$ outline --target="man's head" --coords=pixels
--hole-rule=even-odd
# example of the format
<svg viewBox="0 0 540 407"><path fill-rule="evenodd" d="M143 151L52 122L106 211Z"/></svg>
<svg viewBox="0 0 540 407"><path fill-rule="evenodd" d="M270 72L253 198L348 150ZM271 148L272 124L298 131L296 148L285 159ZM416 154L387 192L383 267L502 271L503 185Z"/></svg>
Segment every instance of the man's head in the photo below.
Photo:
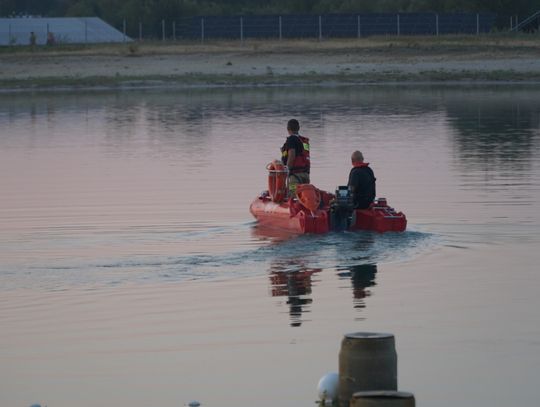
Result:
<svg viewBox="0 0 540 407"><path fill-rule="evenodd" d="M363 163L364 159L362 152L361 152L357 150L353 152L351 156L351 160L353 164L356 163Z"/></svg>
<svg viewBox="0 0 540 407"><path fill-rule="evenodd" d="M288 121L287 125L287 129L290 134L294 134L298 133L300 126L298 120L294 119L292 119Z"/></svg>

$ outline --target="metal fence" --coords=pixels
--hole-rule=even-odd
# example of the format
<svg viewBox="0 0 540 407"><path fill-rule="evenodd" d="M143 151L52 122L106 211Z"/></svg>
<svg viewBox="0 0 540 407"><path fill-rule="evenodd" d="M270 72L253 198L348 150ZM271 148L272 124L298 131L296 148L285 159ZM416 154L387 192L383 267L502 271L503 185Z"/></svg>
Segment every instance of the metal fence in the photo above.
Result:
<svg viewBox="0 0 540 407"><path fill-rule="evenodd" d="M237 39L242 40L252 38L284 39L303 38L355 38L379 35L416 35L477 34L490 32L494 26L496 15L484 13L480 14L470 13L437 14L431 13L371 13L365 14L292 15L209 16L182 18L172 21L162 20L158 27L142 22L135 24L131 21L127 23L127 34L135 39L153 38L158 39L187 39L191 40L222 39Z"/></svg>
<svg viewBox="0 0 540 407"><path fill-rule="evenodd" d="M124 42L134 39L175 40L179 39L204 41L208 39L255 39L332 38L357 38L378 35L420 35L475 34L486 33L492 30L496 19L495 14L474 14L470 13L450 14L416 13L372 13L368 14L287 15L211 16L181 18L149 23L142 21L124 20L116 29L96 17L86 18L0 18L0 45L27 45L30 41L30 33L34 31L36 45L45 44L49 33L53 33L57 43L79 43Z"/></svg>

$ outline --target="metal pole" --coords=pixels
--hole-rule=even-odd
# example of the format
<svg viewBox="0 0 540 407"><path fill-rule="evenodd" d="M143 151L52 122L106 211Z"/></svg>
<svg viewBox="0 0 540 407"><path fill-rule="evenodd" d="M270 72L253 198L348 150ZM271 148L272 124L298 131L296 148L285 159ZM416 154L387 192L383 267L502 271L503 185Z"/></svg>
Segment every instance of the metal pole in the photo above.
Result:
<svg viewBox="0 0 540 407"><path fill-rule="evenodd" d="M397 14L397 36L400 36L400 16L401 15Z"/></svg>
<svg viewBox="0 0 540 407"><path fill-rule="evenodd" d="M204 43L204 18L201 18L201 43Z"/></svg>
<svg viewBox="0 0 540 407"><path fill-rule="evenodd" d="M438 14L434 15L436 16L436 36L439 36L439 16Z"/></svg>
<svg viewBox="0 0 540 407"><path fill-rule="evenodd" d="M244 41L243 26L243 17L240 17L240 38L242 45Z"/></svg>
<svg viewBox="0 0 540 407"><path fill-rule="evenodd" d="M12 37L11 24L9 24L8 33L8 44L11 45L12 45Z"/></svg>
<svg viewBox="0 0 540 407"><path fill-rule="evenodd" d="M322 39L322 16L319 15L319 41L323 40Z"/></svg>
<svg viewBox="0 0 540 407"><path fill-rule="evenodd" d="M163 18L162 23L162 41L165 41L165 21Z"/></svg>
<svg viewBox="0 0 540 407"><path fill-rule="evenodd" d="M142 23L143 22L139 21L139 42L143 41L142 40Z"/></svg>
<svg viewBox="0 0 540 407"><path fill-rule="evenodd" d="M357 18L357 37L360 38L361 38L361 26L360 15L358 15Z"/></svg>
<svg viewBox="0 0 540 407"><path fill-rule="evenodd" d="M477 13L477 20L476 18L477 25L476 23L477 27L476 34L479 35L480 31L480 20L479 13Z"/></svg>
<svg viewBox="0 0 540 407"><path fill-rule="evenodd" d="M175 22L174 20L172 24L173 36L173 41L176 41L176 27Z"/></svg>
<svg viewBox="0 0 540 407"><path fill-rule="evenodd" d="M88 43L88 27L87 20L85 20L85 43Z"/></svg>
<svg viewBox="0 0 540 407"><path fill-rule="evenodd" d="M126 21L127 20L123 19L123 42L126 42Z"/></svg>
<svg viewBox="0 0 540 407"><path fill-rule="evenodd" d="M282 18L283 17L279 16L279 39L281 42L282 38Z"/></svg>

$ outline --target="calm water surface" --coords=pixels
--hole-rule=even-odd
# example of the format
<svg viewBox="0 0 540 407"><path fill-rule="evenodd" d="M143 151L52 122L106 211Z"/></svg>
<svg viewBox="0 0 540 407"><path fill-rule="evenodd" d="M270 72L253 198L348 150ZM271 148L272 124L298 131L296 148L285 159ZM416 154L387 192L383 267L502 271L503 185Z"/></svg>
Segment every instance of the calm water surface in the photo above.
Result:
<svg viewBox="0 0 540 407"><path fill-rule="evenodd" d="M400 389L415 392L419 406L474 406L537 405L536 385L540 364L540 277L537 270L540 259L540 87L382 87L294 88L218 90L11 94L0 97L0 406L23 406L38 402L50 407L112 405L153 406L182 405L196 398L205 406L235 406L314 405L317 381L325 372L336 371L339 343L344 332L366 331L394 332L397 338ZM295 237L257 228L248 211L249 202L266 186L265 164L278 157L287 119L297 117L312 146L312 183L330 191L347 180L352 150L361 149L377 175L377 192L409 217L408 231L401 234L350 233Z"/></svg>

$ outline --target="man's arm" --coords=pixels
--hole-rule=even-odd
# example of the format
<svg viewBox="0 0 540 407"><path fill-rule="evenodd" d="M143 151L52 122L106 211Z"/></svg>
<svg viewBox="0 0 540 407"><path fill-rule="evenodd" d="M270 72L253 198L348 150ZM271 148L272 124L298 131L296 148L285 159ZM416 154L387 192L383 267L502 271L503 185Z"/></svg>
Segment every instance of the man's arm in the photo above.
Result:
<svg viewBox="0 0 540 407"><path fill-rule="evenodd" d="M295 159L296 157L296 152L294 148L290 148L288 151L287 168L288 166L289 171L293 168Z"/></svg>

